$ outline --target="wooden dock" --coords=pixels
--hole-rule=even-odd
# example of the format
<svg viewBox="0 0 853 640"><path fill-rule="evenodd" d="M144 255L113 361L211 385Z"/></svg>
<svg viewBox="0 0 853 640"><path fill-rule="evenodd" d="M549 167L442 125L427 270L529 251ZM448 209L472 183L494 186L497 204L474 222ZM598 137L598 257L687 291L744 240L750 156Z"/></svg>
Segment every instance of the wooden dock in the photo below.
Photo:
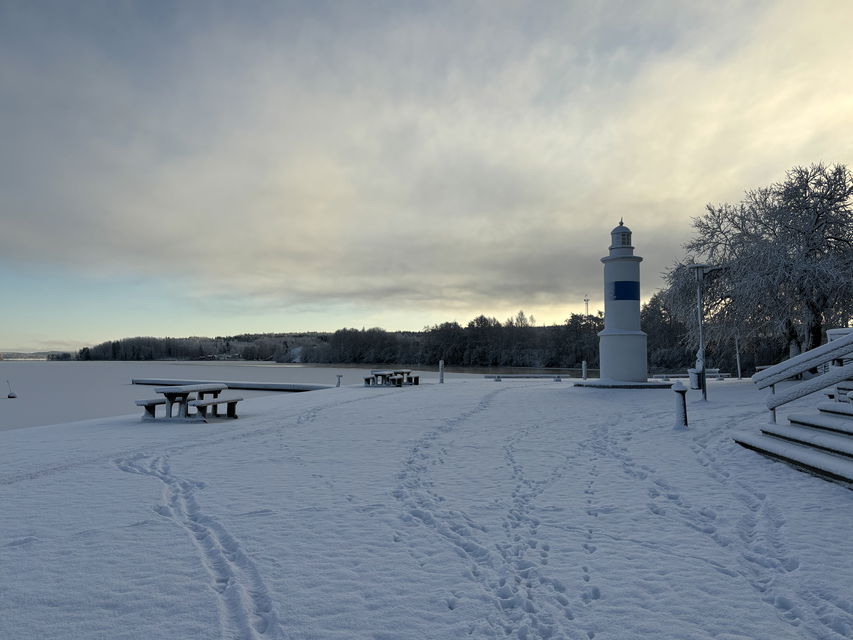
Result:
<svg viewBox="0 0 853 640"><path fill-rule="evenodd" d="M158 379L136 378L130 382L137 385L176 386L203 384L213 384L218 383L225 384L230 389L255 390L286 392L304 392L332 388L336 385L330 385L299 383L286 383L239 381L221 381L174 379Z"/></svg>

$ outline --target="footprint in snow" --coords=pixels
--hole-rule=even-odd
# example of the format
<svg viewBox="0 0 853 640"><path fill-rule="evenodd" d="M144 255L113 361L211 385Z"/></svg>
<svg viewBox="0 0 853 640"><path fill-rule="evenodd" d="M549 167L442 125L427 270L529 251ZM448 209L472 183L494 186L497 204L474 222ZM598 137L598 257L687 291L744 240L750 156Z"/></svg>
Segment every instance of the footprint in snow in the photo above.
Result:
<svg viewBox="0 0 853 640"><path fill-rule="evenodd" d="M38 538L31 536L27 536L22 538L10 541L2 546L7 547L19 547L31 544L38 541Z"/></svg>

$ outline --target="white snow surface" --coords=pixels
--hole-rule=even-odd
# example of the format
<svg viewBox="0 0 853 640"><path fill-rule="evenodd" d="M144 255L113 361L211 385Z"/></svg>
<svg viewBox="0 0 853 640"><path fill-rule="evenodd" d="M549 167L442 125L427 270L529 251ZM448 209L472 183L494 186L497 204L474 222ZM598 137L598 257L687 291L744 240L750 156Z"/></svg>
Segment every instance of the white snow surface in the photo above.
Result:
<svg viewBox="0 0 853 640"><path fill-rule="evenodd" d="M463 380L400 389L349 387L244 400L238 420L206 424L142 423L140 415L0 431L0 638L150 639L456 639L460 638L697 639L837 639L853 638L853 492L737 446L730 438L738 432L756 433L767 418L762 394L750 381L713 384L706 404L689 395L689 429L673 431L674 397L669 390L601 390L544 380ZM814 396L791 405L801 410L815 404Z"/></svg>

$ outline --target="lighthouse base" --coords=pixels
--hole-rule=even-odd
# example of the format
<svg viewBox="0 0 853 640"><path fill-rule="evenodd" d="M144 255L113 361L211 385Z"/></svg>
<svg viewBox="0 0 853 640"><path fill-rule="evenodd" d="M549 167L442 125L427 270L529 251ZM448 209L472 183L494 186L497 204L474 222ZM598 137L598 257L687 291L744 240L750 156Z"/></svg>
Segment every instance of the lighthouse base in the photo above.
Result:
<svg viewBox="0 0 853 640"><path fill-rule="evenodd" d="M647 351L647 335L641 331L611 330L606 329L599 333L600 343L600 375L601 379L615 382L644 383L648 380Z"/></svg>

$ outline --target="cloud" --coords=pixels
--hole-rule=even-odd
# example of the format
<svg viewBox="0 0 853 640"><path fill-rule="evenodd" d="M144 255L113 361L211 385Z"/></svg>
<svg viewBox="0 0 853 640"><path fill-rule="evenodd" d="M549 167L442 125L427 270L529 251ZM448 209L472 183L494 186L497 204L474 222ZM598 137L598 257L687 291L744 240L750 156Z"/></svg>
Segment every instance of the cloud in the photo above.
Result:
<svg viewBox="0 0 853 640"><path fill-rule="evenodd" d="M187 5L172 15L151 14L145 2L60 21L48 7L7 10L4 33L24 30L0 46L0 90L3 138L0 261L49 264L93 274L108 272L137 277L182 274L200 301L223 290L261 305L294 308L338 305L501 313L523 308L555 322L580 307L584 293L600 299L600 256L606 252L610 231L622 215L634 231L649 292L690 234L690 216L700 215L706 202L738 199L743 190L779 179L792 164L853 159L851 145L839 134L853 105L842 75L850 46L843 31L852 11L848 3L817 3L805 16L795 3L729 3L705 8L672 3L557 3L456 4L405 7L386 3L253 5L239 15L228 5Z"/></svg>

